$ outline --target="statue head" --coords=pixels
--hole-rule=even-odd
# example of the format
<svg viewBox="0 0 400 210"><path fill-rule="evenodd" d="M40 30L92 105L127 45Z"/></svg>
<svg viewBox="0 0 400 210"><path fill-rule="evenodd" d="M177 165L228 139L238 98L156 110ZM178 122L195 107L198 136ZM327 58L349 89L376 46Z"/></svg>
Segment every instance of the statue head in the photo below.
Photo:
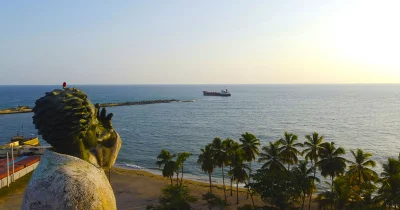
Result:
<svg viewBox="0 0 400 210"><path fill-rule="evenodd" d="M98 105L94 106L83 91L75 88L67 88L62 90L57 89L46 93L45 96L37 100L33 109L34 114L33 121L38 132L46 142L50 144L55 152L75 156L93 164L105 168L109 168L114 164L121 146L121 140L118 134L113 128L111 121L113 114L111 113L107 115L105 107L101 111Z"/></svg>

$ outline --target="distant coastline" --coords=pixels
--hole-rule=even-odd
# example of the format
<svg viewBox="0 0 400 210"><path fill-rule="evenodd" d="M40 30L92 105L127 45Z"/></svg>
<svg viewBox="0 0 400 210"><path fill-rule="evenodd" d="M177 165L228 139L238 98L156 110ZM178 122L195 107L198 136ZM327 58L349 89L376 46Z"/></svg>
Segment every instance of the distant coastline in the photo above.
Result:
<svg viewBox="0 0 400 210"><path fill-rule="evenodd" d="M142 105L157 104L164 103L183 102L195 102L192 100L180 100L171 99L167 100L148 100L132 102L126 102L106 103L99 103L100 107L108 107L123 106ZM0 115L9 114L15 114L32 112L32 107L26 106L17 106L19 107L4 109L0 110Z"/></svg>
<svg viewBox="0 0 400 210"><path fill-rule="evenodd" d="M0 110L0 115L3 114L14 114L23 113L27 113L32 111L32 108L28 106L19 106L15 108L11 108L5 109Z"/></svg>

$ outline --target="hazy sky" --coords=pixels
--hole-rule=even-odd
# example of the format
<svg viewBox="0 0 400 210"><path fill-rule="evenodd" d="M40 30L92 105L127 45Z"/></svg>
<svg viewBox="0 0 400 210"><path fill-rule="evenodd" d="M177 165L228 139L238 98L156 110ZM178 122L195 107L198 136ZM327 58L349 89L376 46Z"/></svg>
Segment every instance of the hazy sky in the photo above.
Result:
<svg viewBox="0 0 400 210"><path fill-rule="evenodd" d="M240 1L229 0L225 1L192 1L188 0L176 1L102 1L96 0L58 1L23 0L19 1L0 1L0 84L61 84L64 80L71 84L195 84L310 83L400 83L400 0L365 1L284 0Z"/></svg>

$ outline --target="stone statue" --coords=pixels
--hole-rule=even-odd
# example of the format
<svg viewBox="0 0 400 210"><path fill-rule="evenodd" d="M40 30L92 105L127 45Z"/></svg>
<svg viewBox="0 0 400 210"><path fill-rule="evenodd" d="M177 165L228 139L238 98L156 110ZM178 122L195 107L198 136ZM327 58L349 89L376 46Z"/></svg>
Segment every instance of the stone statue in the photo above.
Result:
<svg viewBox="0 0 400 210"><path fill-rule="evenodd" d="M67 88L62 90L56 90L46 93L44 97L37 100L34 109L33 123L43 139L51 145L52 149L46 151L42 157L40 163L34 172L25 192L21 209L105 209L109 210L116 209L116 203L113 191L103 169L108 169L114 164L121 146L121 140L118 134L113 128L111 121L112 114L107 115L104 107L100 112L100 107L91 103L83 91L73 88Z"/></svg>

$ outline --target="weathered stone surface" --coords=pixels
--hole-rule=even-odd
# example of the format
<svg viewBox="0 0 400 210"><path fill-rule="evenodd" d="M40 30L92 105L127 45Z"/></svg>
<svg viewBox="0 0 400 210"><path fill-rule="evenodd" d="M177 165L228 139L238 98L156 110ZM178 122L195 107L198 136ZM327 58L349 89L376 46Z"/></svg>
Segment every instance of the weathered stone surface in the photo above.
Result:
<svg viewBox="0 0 400 210"><path fill-rule="evenodd" d="M91 210L97 209L112 210L116 209L116 203L113 191L105 174L102 168L94 165L82 159L68 155L58 153L48 150L43 156L39 165L35 171L31 179L25 192L22 207L23 210L27 209L32 210L41 209L59 209L74 210L76 209Z"/></svg>

